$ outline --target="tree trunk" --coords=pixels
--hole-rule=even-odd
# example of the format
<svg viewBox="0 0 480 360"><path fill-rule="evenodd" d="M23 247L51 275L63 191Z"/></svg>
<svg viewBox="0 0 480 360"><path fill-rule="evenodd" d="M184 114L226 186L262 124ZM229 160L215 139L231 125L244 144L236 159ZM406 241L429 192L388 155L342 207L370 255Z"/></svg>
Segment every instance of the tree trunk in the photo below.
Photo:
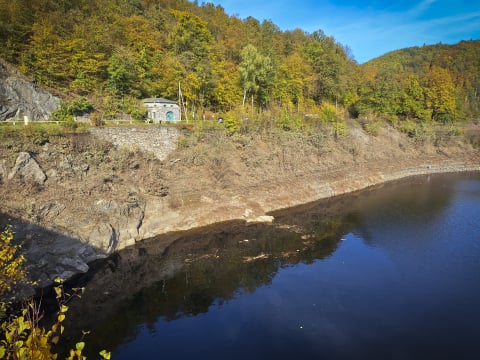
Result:
<svg viewBox="0 0 480 360"><path fill-rule="evenodd" d="M251 100L251 104L252 118L253 120L254 112L254 95L252 94Z"/></svg>

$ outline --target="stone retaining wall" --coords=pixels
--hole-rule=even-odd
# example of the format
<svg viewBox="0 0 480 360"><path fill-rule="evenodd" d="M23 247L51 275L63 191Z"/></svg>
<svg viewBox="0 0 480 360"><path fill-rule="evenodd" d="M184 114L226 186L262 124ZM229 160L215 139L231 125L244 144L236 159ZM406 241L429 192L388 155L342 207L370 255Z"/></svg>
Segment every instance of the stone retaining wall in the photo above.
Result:
<svg viewBox="0 0 480 360"><path fill-rule="evenodd" d="M176 149L179 132L177 128L171 127L147 126L149 127L125 128L93 128L90 130L93 135L111 142L115 145L120 148L123 146L130 148L138 147L141 151L153 153L158 159L163 160L167 158L170 153Z"/></svg>

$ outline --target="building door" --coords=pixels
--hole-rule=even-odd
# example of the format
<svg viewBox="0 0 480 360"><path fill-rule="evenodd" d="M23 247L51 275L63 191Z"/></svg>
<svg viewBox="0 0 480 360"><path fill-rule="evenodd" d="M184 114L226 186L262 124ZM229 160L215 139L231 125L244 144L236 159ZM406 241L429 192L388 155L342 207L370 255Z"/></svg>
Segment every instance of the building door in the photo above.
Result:
<svg viewBox="0 0 480 360"><path fill-rule="evenodd" d="M168 111L166 114L166 120L169 122L173 122L174 120L174 113L172 111Z"/></svg>

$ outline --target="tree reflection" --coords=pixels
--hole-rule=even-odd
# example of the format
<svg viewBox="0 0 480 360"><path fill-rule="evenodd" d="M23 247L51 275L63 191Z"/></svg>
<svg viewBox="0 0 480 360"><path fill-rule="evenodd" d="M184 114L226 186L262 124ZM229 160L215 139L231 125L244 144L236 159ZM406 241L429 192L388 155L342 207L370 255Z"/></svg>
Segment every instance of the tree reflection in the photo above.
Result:
<svg viewBox="0 0 480 360"><path fill-rule="evenodd" d="M330 256L336 249L342 233L341 221L326 217L323 222L307 228L282 223L246 225L242 222L231 222L184 233L170 234L145 241L138 245L120 252L106 262L96 264L87 276L76 280L75 286L86 284L86 292L82 299L71 305L68 320L69 336L73 337L83 329L90 329L93 335L88 341L92 355L99 347L112 349L134 336L139 326L153 327L158 320L169 321L208 312L212 305L218 306L244 293L250 293L263 286L270 284L280 268L297 264L301 262L308 263Z"/></svg>

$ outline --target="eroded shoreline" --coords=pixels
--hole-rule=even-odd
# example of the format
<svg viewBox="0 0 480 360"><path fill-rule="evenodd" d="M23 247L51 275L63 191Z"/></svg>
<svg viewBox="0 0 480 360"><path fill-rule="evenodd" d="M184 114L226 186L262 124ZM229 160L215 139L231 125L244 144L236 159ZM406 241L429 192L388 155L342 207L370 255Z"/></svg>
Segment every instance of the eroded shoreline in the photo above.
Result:
<svg viewBox="0 0 480 360"><path fill-rule="evenodd" d="M144 151L116 146L109 141L86 134L51 139L45 145L5 143L0 160L0 175L3 218L0 225L13 224L17 239L24 244L31 274L43 286L49 285L57 277L67 278L88 271L90 263L140 242L160 235L191 230L233 220L248 223L272 221L272 213L324 199L350 193L388 182L418 175L472 171L480 171L480 154L478 150L463 142L447 142L442 145L418 144L391 128L386 128L382 136L370 137L353 127L348 137L324 143L321 148L313 146L299 134L256 135L232 138L219 134L207 141L199 141L178 147L163 161ZM175 237L163 240L166 248Z"/></svg>
<svg viewBox="0 0 480 360"><path fill-rule="evenodd" d="M243 220L249 222L267 222L271 221L267 216L275 212L321 200L351 193L375 186L416 176L447 173L474 172L480 172L480 163L452 161L446 162L442 164L431 162L403 168L397 168L392 171L377 171L367 172L363 169L359 172L345 170L340 174L336 174L334 179L319 181L312 176L295 183L295 191L292 195L291 189L293 185L277 183L274 187L264 192L258 191L250 191L251 199L239 196L232 199L224 198L214 202L207 199L196 208L191 208L186 211L179 210L170 223L163 221L160 227L156 227L154 223L146 222L141 233L142 240L171 232L190 230L226 221L237 220ZM332 175L326 174L327 178Z"/></svg>

